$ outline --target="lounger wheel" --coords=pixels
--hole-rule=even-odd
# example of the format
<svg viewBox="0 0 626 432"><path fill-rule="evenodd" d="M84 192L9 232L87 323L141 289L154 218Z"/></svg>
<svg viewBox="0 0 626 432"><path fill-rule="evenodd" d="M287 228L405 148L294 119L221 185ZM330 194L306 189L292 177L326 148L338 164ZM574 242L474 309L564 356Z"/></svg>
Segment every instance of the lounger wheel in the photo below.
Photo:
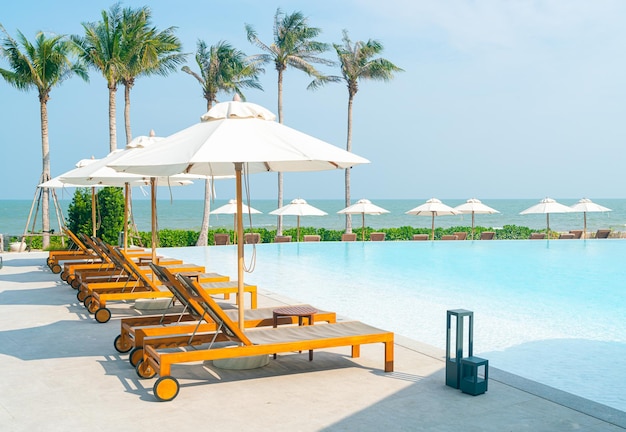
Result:
<svg viewBox="0 0 626 432"><path fill-rule="evenodd" d="M146 362L145 363L142 358L137 364L135 368L137 375L141 378L148 379L152 378L156 375L156 371Z"/></svg>
<svg viewBox="0 0 626 432"><path fill-rule="evenodd" d="M64 272L61 272L60 277L62 281L63 279L63 281L67 282L69 275L66 271L62 271Z"/></svg>
<svg viewBox="0 0 626 432"><path fill-rule="evenodd" d="M134 367L136 367L141 360L142 362L143 356L143 351L144 351L142 346L138 346L133 348L130 352L129 356L129 360L130 364Z"/></svg>
<svg viewBox="0 0 626 432"><path fill-rule="evenodd" d="M178 394L180 389L180 386L178 382L174 377L169 376L165 376L159 378L155 383L153 387L154 394L158 401L164 402L173 400Z"/></svg>
<svg viewBox="0 0 626 432"><path fill-rule="evenodd" d="M51 268L53 261L51 258L47 258L46 261L47 266L50 268Z"/></svg>
<svg viewBox="0 0 626 432"><path fill-rule="evenodd" d="M60 273L62 269L62 268L59 264L55 264L51 267L51 271L56 274Z"/></svg>
<svg viewBox="0 0 626 432"><path fill-rule="evenodd" d="M132 344L126 342L125 344L123 340L122 341L122 336L120 333L114 340L114 347L118 352L123 353L129 352L132 348Z"/></svg>
<svg viewBox="0 0 626 432"><path fill-rule="evenodd" d="M76 296L78 300L78 301L82 302L85 307L88 308L91 300L92 296L83 291L79 291Z"/></svg>
<svg viewBox="0 0 626 432"><path fill-rule="evenodd" d="M99 303L95 301L94 300L91 296L87 296L89 297L85 302L87 303L86 306L89 312L89 313L94 314L101 307Z"/></svg>
<svg viewBox="0 0 626 432"><path fill-rule="evenodd" d="M81 285L81 283L77 278L73 278L71 281L70 285L75 289L79 289Z"/></svg>
<svg viewBox="0 0 626 432"><path fill-rule="evenodd" d="M101 308L103 307L99 308L95 311L94 316L97 322L101 323L105 323L109 321L111 317L111 313L109 309L107 308Z"/></svg>

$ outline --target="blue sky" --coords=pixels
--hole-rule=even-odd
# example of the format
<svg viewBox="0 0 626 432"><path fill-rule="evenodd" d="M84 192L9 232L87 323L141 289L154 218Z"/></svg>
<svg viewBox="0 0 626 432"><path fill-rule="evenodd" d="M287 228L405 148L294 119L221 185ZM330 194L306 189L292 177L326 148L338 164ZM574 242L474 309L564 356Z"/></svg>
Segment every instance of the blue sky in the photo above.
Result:
<svg viewBox="0 0 626 432"><path fill-rule="evenodd" d="M309 17L310 24L324 30L319 40L340 43L342 29L348 30L352 40L379 39L386 48L382 55L405 70L389 83L362 82L354 104L353 150L373 163L352 169L352 198L505 198L625 198L621 177L626 159L626 101L626 2L615 0L580 1L420 0L281 1L181 2L159 1L123 1L124 6L150 5L158 28L176 26L192 69L197 69L193 57L198 38L210 45L224 39L250 55L260 52L245 39L244 23L253 24L263 41L271 42L273 17L277 7L288 13L299 10ZM89 84L75 77L52 90L49 110L52 175L71 169L78 159L105 156L108 151L108 95L105 81L97 71L91 71ZM2 157L0 199L32 199L41 171L39 104L36 92L20 92L0 80L0 141ZM132 134L147 135L152 128L158 136L166 136L197 122L206 109L197 81L181 72L167 77L140 78L132 92ZM305 89L310 79L300 71L288 69L284 84L285 124L344 148L346 139L347 89L337 83L312 93ZM114 1L35 1L26 7L16 2L3 6L0 21L13 37L19 28L31 41L38 30L67 34L82 34L81 22L99 20L101 10L110 8ZM339 171L285 175L285 199L298 198L343 198L343 174ZM247 91L247 99L276 112L276 73L269 64L261 80L265 91ZM276 174L255 174L250 177L251 198L263 199L276 197ZM118 148L125 144L123 128L123 88L118 89ZM201 184L172 191L176 198L202 198ZM234 182L226 179L217 185L217 198L228 199L234 194ZM320 68L327 73L338 74L338 70Z"/></svg>

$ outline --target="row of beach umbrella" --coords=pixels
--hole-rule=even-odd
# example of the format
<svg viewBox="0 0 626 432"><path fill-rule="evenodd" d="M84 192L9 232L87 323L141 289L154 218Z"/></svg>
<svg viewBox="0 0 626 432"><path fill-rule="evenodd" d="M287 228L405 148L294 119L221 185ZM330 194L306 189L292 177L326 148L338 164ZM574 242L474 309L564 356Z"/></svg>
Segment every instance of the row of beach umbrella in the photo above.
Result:
<svg viewBox="0 0 626 432"><path fill-rule="evenodd" d="M435 225L435 217L448 215L471 214L472 218L472 225L471 238L474 239L475 223L475 214L494 214L500 212L484 204L476 198L469 199L464 203L454 208L446 205L436 198L431 198L424 203L406 212L406 214L421 216L430 216L432 220L431 239L434 239ZM550 198L544 198L537 204L521 212L520 214L546 214L548 237L550 232L549 217L550 213L559 213L582 212L584 216L584 226L583 235L586 235L586 213L591 212L604 212L612 210L593 202L589 199L583 198L570 207L563 205ZM304 199L296 198L286 205L270 212L274 215L285 215L297 216L297 240L300 236L300 216L323 216L327 213L309 204ZM340 214L362 215L362 240L364 240L365 226L365 215L378 215L390 212L374 204L370 200L362 199L354 204L336 212ZM236 201L231 199L229 203L213 211L212 214L236 214ZM262 212L244 205L244 213L257 214Z"/></svg>

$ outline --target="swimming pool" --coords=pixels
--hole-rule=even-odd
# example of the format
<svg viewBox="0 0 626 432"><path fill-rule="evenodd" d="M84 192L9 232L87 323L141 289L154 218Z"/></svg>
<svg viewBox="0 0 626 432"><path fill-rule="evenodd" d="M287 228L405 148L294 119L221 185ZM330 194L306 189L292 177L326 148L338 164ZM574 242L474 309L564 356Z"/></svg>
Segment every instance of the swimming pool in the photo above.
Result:
<svg viewBox="0 0 626 432"><path fill-rule="evenodd" d="M492 366L625 411L626 398L617 382L626 382L626 371L622 363L626 355L626 267L623 262L626 252L626 240L524 241L411 242L344 242L261 244L256 248L256 271L246 275L246 281L257 284L260 288L316 305L440 348L445 349L446 310L462 308L474 311L474 353L489 359ZM172 248L163 253L206 266L214 271L236 276L236 247ZM246 263L250 263L252 248L246 245Z"/></svg>

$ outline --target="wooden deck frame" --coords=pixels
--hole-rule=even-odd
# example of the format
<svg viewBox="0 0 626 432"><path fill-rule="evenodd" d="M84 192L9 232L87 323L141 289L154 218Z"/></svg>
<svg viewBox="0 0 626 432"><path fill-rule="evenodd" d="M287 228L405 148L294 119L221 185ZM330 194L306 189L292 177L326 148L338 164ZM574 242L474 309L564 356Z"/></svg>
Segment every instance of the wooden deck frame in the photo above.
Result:
<svg viewBox="0 0 626 432"><path fill-rule="evenodd" d="M115 348L121 352L132 351L129 357L131 363L134 367L140 358L145 339L150 338L150 344L158 348L201 344L208 343L213 339L217 326L205 309L204 302L209 293L204 289L192 293L192 288L185 284L185 280L180 280L168 269L157 265L151 264L154 273L160 280L173 294L180 303L186 307L183 313L177 314L122 319L120 335L114 341ZM244 311L245 326L248 328L273 326L274 322L273 307L272 308L250 309ZM315 315L315 321L319 322L336 323L336 313L319 310ZM297 324L299 319L295 316L285 316L278 319L276 323L282 325L291 324ZM231 320L237 320L236 310L226 312ZM193 295L197 293L203 302L199 302Z"/></svg>
<svg viewBox="0 0 626 432"><path fill-rule="evenodd" d="M308 326L287 326L276 328L256 329L243 333L211 297L201 299L206 303L207 311L218 325L219 333L215 335L219 340L228 339L238 344L233 346L191 350L187 351L165 352L150 344L150 340L145 340L142 360L137 364L136 371L141 378L151 378L158 374L160 377L153 386L155 397L161 401L169 401L176 397L180 388L177 380L171 376L171 365L199 361L205 361L299 351L350 346L352 358L360 357L360 345L372 343L384 343L384 372L392 372L394 367L394 334L356 321ZM195 287L197 292L201 287L194 281L186 280L185 282ZM263 342L264 335L269 335L274 342ZM185 281L186 276L178 274L177 278Z"/></svg>

